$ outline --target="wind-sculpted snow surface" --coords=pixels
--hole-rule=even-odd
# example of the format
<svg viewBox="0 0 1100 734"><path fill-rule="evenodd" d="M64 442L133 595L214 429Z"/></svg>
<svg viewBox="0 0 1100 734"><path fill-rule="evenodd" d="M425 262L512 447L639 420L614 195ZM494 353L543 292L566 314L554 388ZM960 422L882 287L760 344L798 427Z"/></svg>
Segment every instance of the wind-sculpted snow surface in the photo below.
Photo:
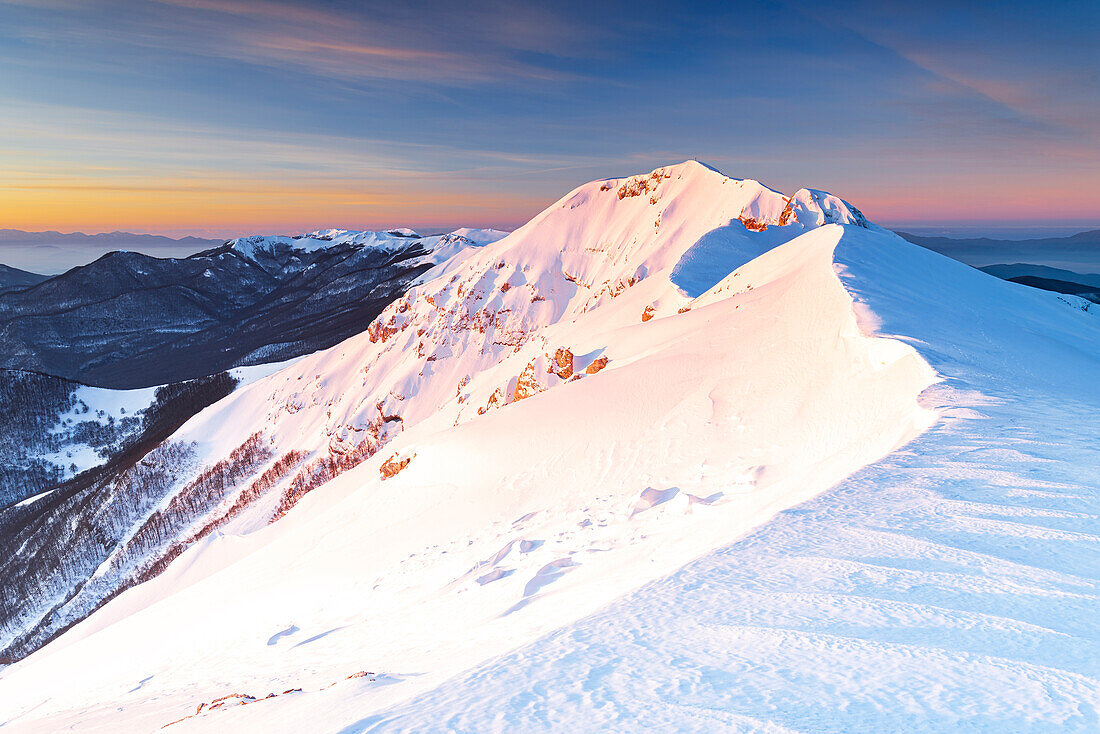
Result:
<svg viewBox="0 0 1100 734"><path fill-rule="evenodd" d="M836 250L837 267L860 309L884 333L904 335L945 379L922 396L944 419L910 444L801 506L785 510L746 538L713 553L593 615L384 712L340 720L345 733L423 729L547 731L606 730L881 732L1094 732L1100 730L1100 480L1095 438L1100 430L1100 317L1058 296L1004 283L919 248L848 230Z"/></svg>
<svg viewBox="0 0 1100 734"><path fill-rule="evenodd" d="M937 376L910 345L871 333L869 313L855 305L834 269L833 250L853 231L903 255L907 245L876 228L840 199L808 190L787 198L752 181L739 181L690 162L630 178L581 186L504 240L460 253L432 270L377 318L366 332L244 388L192 419L172 439L194 446L198 476L259 433L270 456L258 459L252 476L270 477L262 492L239 480L176 537L195 540L149 581L130 589L40 651L0 673L0 720L30 730L69 726L152 729L174 721L173 728L337 729L438 686L448 678L585 616L801 503L916 436L936 418L916 398ZM729 246L708 275L704 256L719 229ZM422 719L413 728L441 728Z"/></svg>

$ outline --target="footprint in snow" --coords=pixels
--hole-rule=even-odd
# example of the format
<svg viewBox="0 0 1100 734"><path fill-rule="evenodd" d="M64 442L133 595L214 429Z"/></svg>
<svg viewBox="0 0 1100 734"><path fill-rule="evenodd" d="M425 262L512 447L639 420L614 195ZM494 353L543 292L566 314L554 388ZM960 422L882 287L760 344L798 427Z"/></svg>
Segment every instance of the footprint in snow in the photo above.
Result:
<svg viewBox="0 0 1100 734"><path fill-rule="evenodd" d="M519 518L513 521L512 525L515 526L525 522L531 519L537 515L539 511L535 511L526 514Z"/></svg>
<svg viewBox="0 0 1100 734"><path fill-rule="evenodd" d="M139 681L137 686L128 692L131 693L140 690L148 682L154 677L154 675L151 675Z"/></svg>
<svg viewBox="0 0 1100 734"><path fill-rule="evenodd" d="M497 564L508 555L515 543L515 540L509 542L492 556L478 564L477 567L493 566Z"/></svg>
<svg viewBox="0 0 1100 734"><path fill-rule="evenodd" d="M347 625L336 627L315 635L295 645L295 648L303 646L319 640L331 634L341 630L347 627Z"/></svg>
<svg viewBox="0 0 1100 734"><path fill-rule="evenodd" d="M540 590L544 587L560 578L567 572L578 565L568 557L555 560L545 565L529 580L524 589L523 598L504 612L501 616L507 616L521 609L536 599Z"/></svg>
<svg viewBox="0 0 1100 734"><path fill-rule="evenodd" d="M709 505L707 506L714 504L724 496L724 492L716 492L704 498L691 494L686 494L690 505L698 504Z"/></svg>

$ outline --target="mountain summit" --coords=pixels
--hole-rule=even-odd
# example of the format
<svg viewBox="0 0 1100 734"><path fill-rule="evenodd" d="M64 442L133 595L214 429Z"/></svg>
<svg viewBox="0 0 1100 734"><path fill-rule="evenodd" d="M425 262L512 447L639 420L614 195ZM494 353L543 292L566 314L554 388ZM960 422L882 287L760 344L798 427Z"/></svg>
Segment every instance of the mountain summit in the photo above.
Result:
<svg viewBox="0 0 1100 734"><path fill-rule="evenodd" d="M117 545L56 560L66 581L80 586L29 631L12 624L11 651L29 649L125 588L161 573L177 555L215 532L238 527L259 528L286 515L305 495L382 451L390 442L413 431L458 427L530 397L587 379L606 369L609 375L651 347L595 335L653 321L646 334L660 335L666 318L690 311L694 300L749 260L826 223L871 227L854 207L831 195L805 188L789 198L754 181L732 179L692 160L629 178L597 181L578 187L512 234L465 230L425 240L414 233L324 231L298 237L262 236L242 238L181 261L147 261L140 256L104 258L112 273L141 271L126 283L148 283L154 266L165 273L205 271L191 282L224 281L204 273L233 272L235 281L283 280L295 287L318 270L359 262L414 262L397 283L408 287L373 320L360 322L360 334L242 389L193 419L142 463L176 479L157 479L156 497L137 500L130 480L109 477L97 484L102 504L86 505L104 525L87 537L118 538ZM203 466L232 474L212 491ZM83 510L57 493L50 500L68 516ZM271 328L273 295L253 322ZM395 454L390 467L408 467L415 449ZM149 518L131 511L149 502L162 508ZM54 588L26 579L44 589L43 603L54 604ZM223 329L238 344L246 343L238 326ZM28 598L21 613L40 615ZM47 514L51 504L42 501L33 511ZM70 273L85 280L103 271ZM103 508L117 505L126 520ZM178 464L196 467L178 474Z"/></svg>

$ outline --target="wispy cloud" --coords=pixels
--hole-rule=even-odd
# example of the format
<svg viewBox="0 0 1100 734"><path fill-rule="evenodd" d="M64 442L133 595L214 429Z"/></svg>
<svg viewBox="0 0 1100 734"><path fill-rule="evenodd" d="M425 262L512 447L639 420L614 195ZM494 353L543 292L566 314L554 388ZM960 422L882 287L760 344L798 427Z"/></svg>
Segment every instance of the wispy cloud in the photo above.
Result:
<svg viewBox="0 0 1100 734"><path fill-rule="evenodd" d="M441 24L438 18L398 4L366 5L343 11L324 9L303 3L286 3L263 0L158 0L148 3L76 1L31 7L55 11L17 29L20 36L63 45L66 53L79 54L82 48L100 58L117 56L120 64L129 62L131 51L223 59L316 76L360 80L436 82L450 84L492 84L519 80L566 81L580 78L575 71L566 72L545 63L534 63L528 49L542 48L544 62L553 60L548 48L566 56L586 48L576 40L593 35L588 30L570 29L561 16L547 17L529 8L479 4L459 12L445 11L451 22ZM496 32L507 27L507 35Z"/></svg>
<svg viewBox="0 0 1100 734"><path fill-rule="evenodd" d="M786 191L805 185L836 190L873 214L903 206L886 191L904 191L922 218L964 206L991 213L1005 200L1032 211L1100 209L1100 83L1095 36L1100 10L1077 19L1059 7L995 12L970 4L840 0L669 5L623 2L514 3L503 0L331 3L302 0L0 0L0 225L65 217L74 226L125 226L131 220L178 229L226 227L397 224L459 216L455 223L513 224L584 180L641 171L694 156ZM1016 199L1015 188L1026 177L1043 191L1032 204Z"/></svg>
<svg viewBox="0 0 1100 734"><path fill-rule="evenodd" d="M297 231L336 225L361 227L406 225L519 224L561 193L552 185L537 180L537 174L548 170L599 165L598 161L554 155L512 155L505 152L371 138L244 129L216 124L194 125L152 116L59 105L30 104L7 100L0 107L0 223L21 228L126 229L239 234L259 229ZM536 186L501 191L501 180L536 179Z"/></svg>
<svg viewBox="0 0 1100 734"><path fill-rule="evenodd" d="M847 29L946 83L954 91L968 94L997 111L1044 134L1100 137L1100 48L1094 41L1100 30L1100 14L1083 3L1032 4L930 3L870 3L863 0L841 0L840 5L847 11L833 16Z"/></svg>

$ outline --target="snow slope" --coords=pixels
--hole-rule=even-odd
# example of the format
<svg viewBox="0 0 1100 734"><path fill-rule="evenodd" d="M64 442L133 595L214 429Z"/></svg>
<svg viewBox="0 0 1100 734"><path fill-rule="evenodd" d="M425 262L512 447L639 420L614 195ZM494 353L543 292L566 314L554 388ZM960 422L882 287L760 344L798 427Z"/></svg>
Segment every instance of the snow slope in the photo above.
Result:
<svg viewBox="0 0 1100 734"><path fill-rule="evenodd" d="M1094 444L1100 423L1100 317L1080 309L1082 302L999 281L917 247L885 247L879 238L848 230L834 255L848 290L877 317L880 332L906 339L944 376L921 397L943 420L910 444L796 508L786 510L744 538L586 618L386 711L341 720L342 732L446 730L613 730L746 731L1094 732L1100 729L1100 552L1100 461Z"/></svg>
<svg viewBox="0 0 1100 734"><path fill-rule="evenodd" d="M18 731L105 727L116 730L176 729L361 730L382 722L383 728L584 728L638 720L646 695L662 691L607 665L618 656L647 661L669 676L683 658L663 658L698 616L725 610L691 596L692 570L731 553L706 556L758 526L784 527L793 508L911 440L975 393L938 389L939 403L917 400L938 378L925 358L946 374L978 349L970 391L982 390L989 354L1027 370L1010 337L951 305L992 293L1004 324L1020 312L1055 324L1061 339L1095 316L941 259L878 229L840 199L806 189L791 198L690 162L641 177L583 185L505 239L442 263L359 336L258 381L198 415L177 434L213 463L261 428L275 458L300 451L302 472L326 458L342 471L309 494L292 492L293 470L212 534L200 537L159 576L124 593L39 652L0 672L0 721ZM730 705L720 719L660 707L667 723L771 725ZM714 675L736 693L738 674L704 670L700 661L682 668L699 687ZM556 700L555 686L584 677L599 691ZM889 512L881 497L866 490L856 505ZM773 566L735 569L761 579L783 575ZM739 602L739 591L717 582L712 592ZM950 342L953 327L984 342ZM1081 349L1079 368L1093 365L1094 354ZM604 637L592 628L623 630L623 636ZM856 665L860 657L839 654L839 664Z"/></svg>

